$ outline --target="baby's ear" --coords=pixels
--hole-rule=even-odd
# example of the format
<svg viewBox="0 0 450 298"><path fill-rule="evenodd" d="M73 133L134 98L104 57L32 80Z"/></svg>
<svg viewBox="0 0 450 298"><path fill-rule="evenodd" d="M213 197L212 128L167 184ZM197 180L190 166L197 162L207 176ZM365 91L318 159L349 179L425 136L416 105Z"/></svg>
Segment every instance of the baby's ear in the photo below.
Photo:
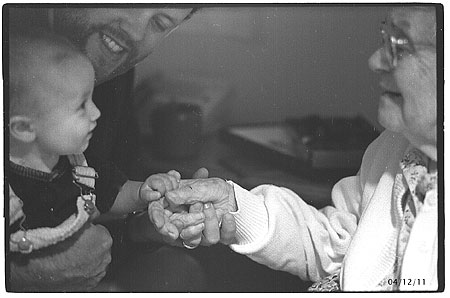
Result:
<svg viewBox="0 0 450 298"><path fill-rule="evenodd" d="M23 142L27 143L31 143L35 140L36 136L35 130L34 130L32 121L29 117L21 115L16 115L18 116L14 116L10 117L10 121L9 125L10 135L16 139Z"/></svg>

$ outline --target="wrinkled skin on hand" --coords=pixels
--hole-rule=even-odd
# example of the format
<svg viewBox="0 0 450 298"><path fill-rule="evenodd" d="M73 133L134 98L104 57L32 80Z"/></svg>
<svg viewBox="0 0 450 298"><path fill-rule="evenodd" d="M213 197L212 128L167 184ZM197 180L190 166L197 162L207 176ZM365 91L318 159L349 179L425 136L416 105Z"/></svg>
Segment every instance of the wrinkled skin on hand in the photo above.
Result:
<svg viewBox="0 0 450 298"><path fill-rule="evenodd" d="M148 208L149 218L159 233L164 237L165 241L170 243L178 239L180 232L187 227L196 227L200 235L204 227L203 221L206 218L202 212L189 213L181 206L175 206L171 208L167 203L163 197L162 199L150 203Z"/></svg>
<svg viewBox="0 0 450 298"><path fill-rule="evenodd" d="M13 254L9 256L10 264L10 290L23 292L34 291L56 292L65 291L86 291L95 287L106 274L106 269L111 261L111 251L112 239L106 228L100 225L94 225L88 222L83 228L71 237L64 241L44 249L28 254Z"/></svg>
<svg viewBox="0 0 450 298"><path fill-rule="evenodd" d="M166 193L166 198L170 205L191 205L198 202L202 202L204 203L211 202L216 210L217 217L220 221L223 215L235 210L232 202L234 199L234 193L231 185L222 179L218 178L209 178L207 179L202 179L180 180L180 188Z"/></svg>
<svg viewBox="0 0 450 298"><path fill-rule="evenodd" d="M215 244L220 241L224 244L230 244L234 242L236 227L234 217L228 212L236 210L233 187L223 180L218 178L211 178L207 179L185 180L180 181L180 188L167 193L166 198L171 205L186 205L190 207L190 212L200 210L205 214L205 228L202 234L196 234L191 230L187 229L183 230L180 234L186 244L192 246L196 246L200 244L207 246Z"/></svg>
<svg viewBox="0 0 450 298"><path fill-rule="evenodd" d="M150 220L155 226L157 230L169 244L176 245L181 244L174 241L178 236L183 239L185 243L191 246L197 246L200 244L208 246L216 243L220 241L225 244L233 243L236 229L234 217L227 212L233 210L232 205L226 202L226 192L232 191L232 187L222 179L216 178L207 179L209 172L204 168L200 168L192 177L199 180L182 180L180 186L182 195L191 195L185 193L185 187L198 187L206 193L195 193L196 197L202 196L196 203L195 198L186 203L180 201L179 204L163 200L150 204L148 211ZM205 216L204 223L196 224L188 224L193 218L186 218L189 214L203 213ZM212 194L216 201L213 205L209 204L210 208L204 208L203 202L209 201L204 195ZM180 212L177 217L172 217L174 212ZM170 222L176 219L176 222ZM223 200L216 199L219 197ZM189 213L185 213L188 209ZM163 210L168 207L168 210Z"/></svg>

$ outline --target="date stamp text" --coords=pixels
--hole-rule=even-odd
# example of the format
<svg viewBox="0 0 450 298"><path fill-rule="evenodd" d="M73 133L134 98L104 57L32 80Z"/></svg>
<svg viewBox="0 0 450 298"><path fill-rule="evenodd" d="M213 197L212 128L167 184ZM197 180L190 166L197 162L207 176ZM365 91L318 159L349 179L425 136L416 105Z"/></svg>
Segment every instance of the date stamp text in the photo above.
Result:
<svg viewBox="0 0 450 298"><path fill-rule="evenodd" d="M415 286L422 286L426 285L426 279L422 278L397 278L393 279L387 279L388 285L394 285L398 286L402 285Z"/></svg>

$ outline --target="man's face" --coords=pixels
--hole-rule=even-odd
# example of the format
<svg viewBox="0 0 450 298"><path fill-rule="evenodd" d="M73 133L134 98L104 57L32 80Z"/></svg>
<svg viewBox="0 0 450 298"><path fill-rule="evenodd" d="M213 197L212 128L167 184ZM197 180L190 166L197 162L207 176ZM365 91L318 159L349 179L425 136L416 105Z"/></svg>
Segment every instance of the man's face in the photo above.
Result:
<svg viewBox="0 0 450 298"><path fill-rule="evenodd" d="M369 60L369 65L372 70L380 74L380 85L383 90L380 100L378 114L378 119L381 125L392 131L402 133L413 145L435 159L436 153L436 118L437 114L436 107L436 92L437 88L436 77L436 18L434 9L419 9L410 7L394 9L383 28L384 34L384 47L376 51ZM397 45L388 47L393 36L396 41Z"/></svg>
<svg viewBox="0 0 450 298"><path fill-rule="evenodd" d="M149 55L161 39L165 37L174 29L183 22L192 10L191 8L183 9L147 9L89 8L69 8L63 9L55 8L53 29L58 33L66 36L88 56L94 66L97 84L103 82L128 70Z"/></svg>

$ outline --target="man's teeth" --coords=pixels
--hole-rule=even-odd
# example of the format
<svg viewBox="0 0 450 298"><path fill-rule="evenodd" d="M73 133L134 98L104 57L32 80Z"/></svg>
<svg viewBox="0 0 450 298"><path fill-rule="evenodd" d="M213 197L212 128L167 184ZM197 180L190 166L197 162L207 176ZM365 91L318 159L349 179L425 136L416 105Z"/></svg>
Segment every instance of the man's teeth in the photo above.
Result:
<svg viewBox="0 0 450 298"><path fill-rule="evenodd" d="M109 48L112 52L117 53L123 51L123 48L119 45L112 39L108 36L103 34L103 36L102 37L105 43Z"/></svg>

